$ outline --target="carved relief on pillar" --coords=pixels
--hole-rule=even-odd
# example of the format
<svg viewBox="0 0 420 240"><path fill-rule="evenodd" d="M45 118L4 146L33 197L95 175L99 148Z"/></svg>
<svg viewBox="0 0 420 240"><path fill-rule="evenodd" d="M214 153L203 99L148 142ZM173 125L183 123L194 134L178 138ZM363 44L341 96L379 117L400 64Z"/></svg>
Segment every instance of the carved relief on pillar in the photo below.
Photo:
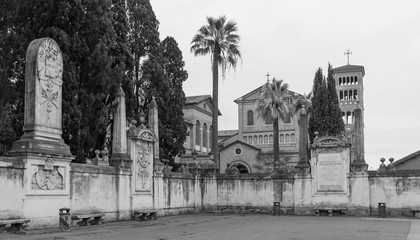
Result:
<svg viewBox="0 0 420 240"><path fill-rule="evenodd" d="M153 151L151 142L141 141L137 141L136 146L135 171L135 191L151 191L152 184L153 166Z"/></svg>
<svg viewBox="0 0 420 240"><path fill-rule="evenodd" d="M64 179L65 177L65 168L60 166L54 166L54 158L48 158L45 160L45 164L35 165L31 165L31 190L63 190L65 187Z"/></svg>
<svg viewBox="0 0 420 240"><path fill-rule="evenodd" d="M59 98L61 93L63 66L62 61L63 63L61 52L56 43L52 39L48 39L43 41L39 47L38 53L37 66L37 76L40 82L41 90L41 96L42 98L40 102L41 106L45 105L47 113L47 118L50 119L50 114L54 109L58 110L61 106L61 102L59 102Z"/></svg>

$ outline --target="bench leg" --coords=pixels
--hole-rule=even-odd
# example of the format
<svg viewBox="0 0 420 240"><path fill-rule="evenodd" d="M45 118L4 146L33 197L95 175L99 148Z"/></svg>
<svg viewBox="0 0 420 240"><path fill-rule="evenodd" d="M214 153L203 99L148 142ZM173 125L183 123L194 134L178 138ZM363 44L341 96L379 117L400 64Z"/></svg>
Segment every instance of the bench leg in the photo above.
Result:
<svg viewBox="0 0 420 240"><path fill-rule="evenodd" d="M81 226L87 226L88 224L88 220L90 219L87 218L85 218L76 223L76 225Z"/></svg>
<svg viewBox="0 0 420 240"><path fill-rule="evenodd" d="M17 234L25 234L25 233L21 231L22 227L23 227L23 223L13 223L15 224L11 224L11 226L7 231L7 232Z"/></svg>
<svg viewBox="0 0 420 240"><path fill-rule="evenodd" d="M139 219L141 220L139 221L143 221L147 220L146 217L147 217L147 213L140 213Z"/></svg>
<svg viewBox="0 0 420 240"><path fill-rule="evenodd" d="M89 223L91 225L96 225L101 224L102 221L102 217L94 217L94 219L90 220Z"/></svg>

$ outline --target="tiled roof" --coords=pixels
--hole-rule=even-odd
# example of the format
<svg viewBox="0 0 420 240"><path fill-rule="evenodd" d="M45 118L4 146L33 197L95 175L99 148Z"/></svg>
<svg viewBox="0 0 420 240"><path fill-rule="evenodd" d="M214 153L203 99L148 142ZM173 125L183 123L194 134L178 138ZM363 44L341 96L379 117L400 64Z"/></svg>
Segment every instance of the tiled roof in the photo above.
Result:
<svg viewBox="0 0 420 240"><path fill-rule="evenodd" d="M212 99L210 95L199 95L197 96L187 96L186 99L185 104L196 104L201 102L207 99L208 98Z"/></svg>
<svg viewBox="0 0 420 240"><path fill-rule="evenodd" d="M219 132L218 130L218 135L219 137L230 136L234 135L238 133L238 130L220 130Z"/></svg>
<svg viewBox="0 0 420 240"><path fill-rule="evenodd" d="M417 151L408 155L409 156L404 157L401 159L392 163L393 166L398 165L403 163L406 162L406 161L416 157L416 156L420 155L420 150L418 151Z"/></svg>
<svg viewBox="0 0 420 240"><path fill-rule="evenodd" d="M346 65L344 66L338 67L333 69L333 72L335 73L339 73L356 72L362 72L362 76L366 75L365 74L364 66L354 65Z"/></svg>

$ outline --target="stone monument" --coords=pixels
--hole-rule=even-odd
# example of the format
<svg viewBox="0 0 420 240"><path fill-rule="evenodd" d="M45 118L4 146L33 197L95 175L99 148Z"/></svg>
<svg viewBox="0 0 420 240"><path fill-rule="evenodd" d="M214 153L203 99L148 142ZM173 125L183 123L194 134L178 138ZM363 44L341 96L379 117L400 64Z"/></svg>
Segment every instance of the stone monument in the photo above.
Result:
<svg viewBox="0 0 420 240"><path fill-rule="evenodd" d="M27 49L26 58L25 93L24 122L24 134L18 141L14 142L12 150L7 154L13 157L14 161L22 161L25 165L27 178L26 183L27 188L26 194L30 195L34 194L39 195L57 195L69 194L69 162L74 158L71 154L69 146L65 144L61 136L62 132L62 90L63 58L59 47L55 41L49 38L43 38L32 41Z"/></svg>
<svg viewBox="0 0 420 240"><path fill-rule="evenodd" d="M341 194L348 195L348 178L350 171L350 145L335 137L326 136L326 137L315 138L311 151L311 171L314 177L314 195L334 195Z"/></svg>

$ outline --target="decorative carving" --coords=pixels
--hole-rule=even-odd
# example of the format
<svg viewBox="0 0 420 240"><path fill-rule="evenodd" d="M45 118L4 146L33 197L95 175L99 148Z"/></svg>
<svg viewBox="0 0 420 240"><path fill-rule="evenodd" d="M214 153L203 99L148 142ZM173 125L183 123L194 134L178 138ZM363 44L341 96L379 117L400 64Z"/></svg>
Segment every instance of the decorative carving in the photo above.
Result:
<svg viewBox="0 0 420 240"><path fill-rule="evenodd" d="M142 189L146 189L148 184L150 180L150 169L151 163L150 158L149 156L152 151L152 150L151 146L146 146L139 144L138 143L137 150L138 148L137 161L137 167L136 171L137 177L137 181Z"/></svg>
<svg viewBox="0 0 420 240"><path fill-rule="evenodd" d="M48 113L48 119L53 106L58 110L58 105L59 91L62 84L62 75L63 71L62 56L60 50L53 40L48 39L48 40L42 42L38 50L37 63L37 75L40 82L42 100L40 104L42 105L46 104L46 109Z"/></svg>
<svg viewBox="0 0 420 240"><path fill-rule="evenodd" d="M343 148L347 144L338 138L334 137L326 136L327 137L323 137L314 139L314 143L311 145L314 147L333 147L342 146Z"/></svg>
<svg viewBox="0 0 420 240"><path fill-rule="evenodd" d="M152 132L149 132L151 131L146 129L144 130L140 130L137 136L140 139L148 141L155 141L155 138Z"/></svg>
<svg viewBox="0 0 420 240"><path fill-rule="evenodd" d="M49 158L45 161L45 165L32 166L32 171L31 188L34 190L60 190L64 189L64 167L54 166L53 167L54 159Z"/></svg>

